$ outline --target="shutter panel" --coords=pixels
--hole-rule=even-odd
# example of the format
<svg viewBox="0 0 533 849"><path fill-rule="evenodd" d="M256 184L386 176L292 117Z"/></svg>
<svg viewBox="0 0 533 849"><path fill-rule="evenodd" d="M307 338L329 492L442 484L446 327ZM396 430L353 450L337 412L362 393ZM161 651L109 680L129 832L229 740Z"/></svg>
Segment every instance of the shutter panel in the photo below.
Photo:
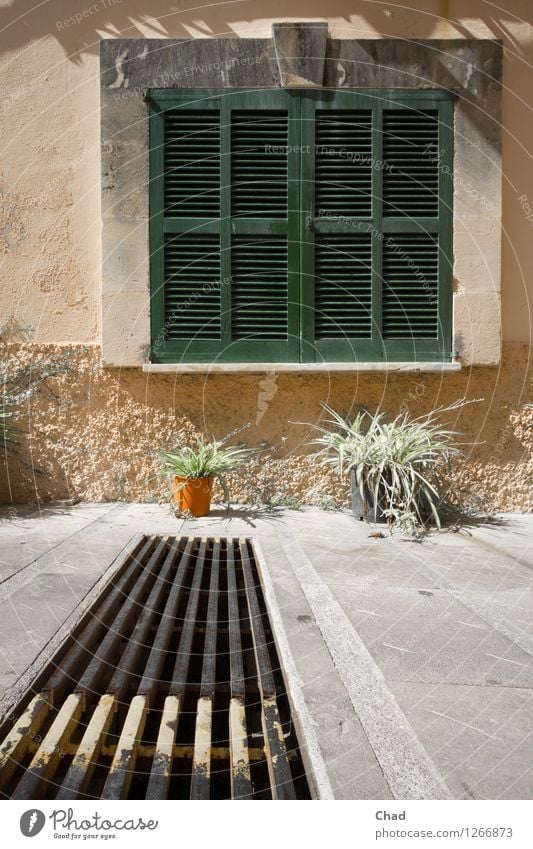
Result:
<svg viewBox="0 0 533 849"><path fill-rule="evenodd" d="M302 245L302 350L304 360L376 360L449 359L451 344L451 178L453 109L445 92L358 91L307 92L304 103Z"/></svg>
<svg viewBox="0 0 533 849"><path fill-rule="evenodd" d="M430 234L414 233L389 236L383 246L383 335L385 339L404 339L437 338L438 332L438 239Z"/></svg>
<svg viewBox="0 0 533 849"><path fill-rule="evenodd" d="M439 178L438 157L438 135L439 131L438 110L434 109L430 110L409 109L399 110L392 108L383 111L383 216L434 217L438 216L438 182Z"/></svg>
<svg viewBox="0 0 533 849"><path fill-rule="evenodd" d="M283 236L274 237L258 236L235 236L232 243L232 307L231 318L232 336L234 340L253 338L267 340L286 340L288 333L288 261L287 238Z"/></svg>
<svg viewBox="0 0 533 849"><path fill-rule="evenodd" d="M233 361L299 361L299 158L300 106L298 97L286 90L261 91L235 92L223 99L223 124L230 128L222 161L223 186L227 189L223 205L223 276L229 280L227 305L228 317L224 358Z"/></svg>
<svg viewBox="0 0 533 849"><path fill-rule="evenodd" d="M286 91L227 91L223 92L162 90L152 93L151 144L151 215L152 356L161 363L183 359L194 362L231 361L290 361L299 359L298 227L299 163L299 102Z"/></svg>
<svg viewBox="0 0 533 849"><path fill-rule="evenodd" d="M165 215L170 216L209 218L218 218L220 214L220 121L219 112L201 110L171 109L165 112L164 121L164 195Z"/></svg>
<svg viewBox="0 0 533 849"><path fill-rule="evenodd" d="M232 167L231 172L232 216L239 216L282 218L287 218L288 186L288 111L279 111L237 110L232 113L231 130L231 151Z"/></svg>
<svg viewBox="0 0 533 849"><path fill-rule="evenodd" d="M369 234L351 236L334 234L336 235L318 236L315 243L316 280L315 287L315 339L371 338L372 333L371 308L371 292L372 288L371 267L371 238Z"/></svg>
<svg viewBox="0 0 533 849"><path fill-rule="evenodd" d="M166 236L164 244L164 287L165 325L168 329L166 335L168 340L187 340L200 339L219 340L221 331L220 288L220 240L218 235L208 234L199 235L191 234L181 234L177 236Z"/></svg>
<svg viewBox="0 0 533 849"><path fill-rule="evenodd" d="M157 362L212 360L220 349L222 336L221 262L221 114L219 97L207 91L195 99L190 92L163 90L151 94L150 149L150 247L152 359Z"/></svg>
<svg viewBox="0 0 533 849"><path fill-rule="evenodd" d="M363 217L371 215L372 190L372 110L334 110L316 109L315 166L316 171L315 210L317 216L340 216Z"/></svg>
<svg viewBox="0 0 533 849"><path fill-rule="evenodd" d="M452 234L452 105L449 99L420 93L418 97L404 97L384 103L382 117L383 176L382 181L382 228L383 234L381 280L381 296L382 304L381 327L383 356L395 359L416 359L445 360L450 358L451 344Z"/></svg>

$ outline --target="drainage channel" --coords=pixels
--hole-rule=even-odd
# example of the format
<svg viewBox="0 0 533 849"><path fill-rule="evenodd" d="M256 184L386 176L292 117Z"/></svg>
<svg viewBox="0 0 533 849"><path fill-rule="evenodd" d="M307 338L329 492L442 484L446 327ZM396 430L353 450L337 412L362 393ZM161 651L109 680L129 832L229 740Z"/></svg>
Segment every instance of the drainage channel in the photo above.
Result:
<svg viewBox="0 0 533 849"><path fill-rule="evenodd" d="M248 539L227 539L144 536L125 558L112 579L0 729L0 792L5 799L307 799L311 796L284 681L265 604L252 541Z"/></svg>

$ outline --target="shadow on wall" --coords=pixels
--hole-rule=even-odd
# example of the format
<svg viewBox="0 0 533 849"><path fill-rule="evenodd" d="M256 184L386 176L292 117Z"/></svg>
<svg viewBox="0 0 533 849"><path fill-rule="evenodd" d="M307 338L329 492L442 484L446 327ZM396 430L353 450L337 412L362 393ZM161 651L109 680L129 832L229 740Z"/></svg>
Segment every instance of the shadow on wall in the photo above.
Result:
<svg viewBox="0 0 533 849"><path fill-rule="evenodd" d="M46 0L38 5L32 0L12 0L0 9L0 50L19 50L50 36L59 41L69 61L80 63L84 54L97 54L101 38L155 38L182 37L186 38L219 37L244 34L257 37L266 37L271 33L267 20L295 20L324 19L324 10L321 3L310 4L308 0L270 0L267 6L262 0L225 0L190 9L184 1L152 0L148 14L143 0L80 0L75 5L69 0ZM445 0L428 4L427 0L409 3L409 8L363 1L359 14L346 14L347 0L329 0L326 17L333 23L338 37L365 38L379 33L385 37L399 36L417 38L444 37L480 37L505 39L509 51L523 55L523 47L512 34L512 26L521 20L529 21L531 9L529 0L515 0L513 13L502 10L498 19L492 13L494 6L481 0L456 4L472 25L454 19L454 4Z"/></svg>

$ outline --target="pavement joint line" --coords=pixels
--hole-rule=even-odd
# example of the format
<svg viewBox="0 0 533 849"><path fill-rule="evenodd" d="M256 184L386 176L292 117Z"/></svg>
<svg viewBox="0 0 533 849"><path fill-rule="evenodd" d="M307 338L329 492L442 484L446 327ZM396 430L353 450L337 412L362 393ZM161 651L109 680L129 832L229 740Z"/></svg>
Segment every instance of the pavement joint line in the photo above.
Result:
<svg viewBox="0 0 533 849"><path fill-rule="evenodd" d="M503 636L510 640L512 644L516 646L533 658L533 637L509 619L503 620L501 614L472 597L467 591L459 589L455 583L443 575L439 575L438 570L427 562L427 569L434 575L440 578L441 589L444 590L483 621ZM471 593L477 593L473 589Z"/></svg>
<svg viewBox="0 0 533 849"><path fill-rule="evenodd" d="M511 561L514 565L519 564L533 570L533 562L529 562L528 560L522 560L520 556L517 557L512 555L509 550L505 549L491 541L486 541L478 537L477 534L472 534L471 541L476 545L486 550L490 550L496 553L501 557L508 561ZM524 545L523 548L527 554L528 552L528 546Z"/></svg>
<svg viewBox="0 0 533 849"><path fill-rule="evenodd" d="M406 685L418 686L419 685L435 688L436 686L451 687L455 687L469 689L477 688L489 690L515 690L527 692L533 690L533 685L502 684L482 683L465 683L461 682L444 680L434 681L422 679L406 678L399 679L393 678L389 678L390 683L399 687Z"/></svg>
<svg viewBox="0 0 533 849"><path fill-rule="evenodd" d="M302 588L338 672L392 794L395 799L452 799L452 795L442 776L428 754L387 685L382 672L327 585L316 572L310 560L294 537L276 527L283 550Z"/></svg>
<svg viewBox="0 0 533 849"><path fill-rule="evenodd" d="M497 735L490 734L468 723L466 723L456 718L432 709L426 707L425 710L429 713L433 714L448 721L458 724L465 728L469 729L489 739L498 741L499 742L503 742L501 738L496 736Z"/></svg>
<svg viewBox="0 0 533 849"><path fill-rule="evenodd" d="M320 747L316 731L316 724L312 718L303 693L303 684L297 671L286 633L274 588L268 568L268 562L258 539L254 538L253 545L259 570L269 617L271 623L276 645L287 679L287 694L293 708L295 721L298 725L298 737L301 743L301 750L304 762L309 764L310 778L315 787L319 799L323 800L335 798Z"/></svg>
<svg viewBox="0 0 533 849"><path fill-rule="evenodd" d="M529 665L521 663L510 658L506 658L499 655L492 654L487 652L487 656L492 658L513 664L527 669L532 669L533 667Z"/></svg>
<svg viewBox="0 0 533 849"><path fill-rule="evenodd" d="M46 551L23 566L11 575L0 581L0 604L4 601L20 588L24 586L37 576L49 563L54 561L54 553L63 546L69 543L79 534L83 532L112 512L120 508L123 505L115 505L101 515L92 519L86 524L73 533L66 537Z"/></svg>

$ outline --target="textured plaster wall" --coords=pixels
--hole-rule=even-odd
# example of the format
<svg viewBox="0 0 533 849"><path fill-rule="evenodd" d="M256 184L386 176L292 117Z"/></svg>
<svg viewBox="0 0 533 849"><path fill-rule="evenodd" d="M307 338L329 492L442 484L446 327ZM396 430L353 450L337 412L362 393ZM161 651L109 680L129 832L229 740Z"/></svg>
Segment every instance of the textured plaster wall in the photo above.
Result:
<svg viewBox="0 0 533 849"><path fill-rule="evenodd" d="M36 485L42 497L56 497L70 493L85 498L145 498L154 489L146 481L146 455L151 447L178 433L206 428L220 434L248 421L255 422L260 404L267 407L248 439L254 445L262 439L278 443L281 435L288 435L289 455L275 471L281 490L308 495L316 483L299 451L302 429L284 424L288 418L315 421L321 399L347 409L362 402L394 411L404 400L419 411L466 394L486 400L464 413L470 435L485 442L473 450L461 481L472 481L498 508L530 508L532 432L528 427L530 413L521 406L531 400L529 363L533 252L533 170L529 146L533 133L532 9L529 0L505 0L496 7L479 0L448 2L412 0L408 8L376 2L360 4L331 0L325 18L323 4L289 0L268 2L215 3L201 9L180 12L163 0L152 0L149 12L142 0L109 0L95 5L54 0L36 7L30 0L0 0L0 260L1 264L0 317L13 316L34 326L36 343L90 343L98 364L101 333L101 239L99 125L99 43L102 38L197 38L231 36L268 38L274 21L327 20L331 36L338 38L502 38L504 43L503 98L503 160L502 306L504 353L501 367L468 370L460 375L426 376L279 376L272 400L264 400L273 390L262 376L145 376L138 370L95 370L89 375L66 378L57 391L74 402L72 407L60 406L47 416L33 442L34 456L52 469L54 475L33 480L14 466L4 498L33 498ZM81 22L68 19L81 12ZM270 475L272 463L262 465Z"/></svg>
<svg viewBox="0 0 533 849"><path fill-rule="evenodd" d="M327 476L309 462L307 444L314 434L306 423L316 423L321 415L320 400L346 413L355 412L362 403L371 409L382 408L394 414L406 408L418 414L464 397L481 400L447 417L450 426L462 432L466 459L456 469L452 486L464 503L483 508L506 510L533 510L533 410L525 405L533 401L533 374L526 345L506 345L501 368L483 368L451 374L355 374L247 375L142 375L135 369L100 369L97 348L89 348L77 358L74 371L49 383L57 399L44 398L32 408L31 418L23 423L28 432L30 467L12 461L1 497L5 500L80 498L84 500L152 500L164 497L164 491L153 478L153 449L171 440L182 441L204 431L222 436L246 424L251 425L236 438L266 449L249 471L232 478L232 496L236 501L267 503L313 502L327 506L346 502L347 485L332 475ZM36 356L31 346L10 351L12 362ZM34 474L36 466L50 474Z"/></svg>

